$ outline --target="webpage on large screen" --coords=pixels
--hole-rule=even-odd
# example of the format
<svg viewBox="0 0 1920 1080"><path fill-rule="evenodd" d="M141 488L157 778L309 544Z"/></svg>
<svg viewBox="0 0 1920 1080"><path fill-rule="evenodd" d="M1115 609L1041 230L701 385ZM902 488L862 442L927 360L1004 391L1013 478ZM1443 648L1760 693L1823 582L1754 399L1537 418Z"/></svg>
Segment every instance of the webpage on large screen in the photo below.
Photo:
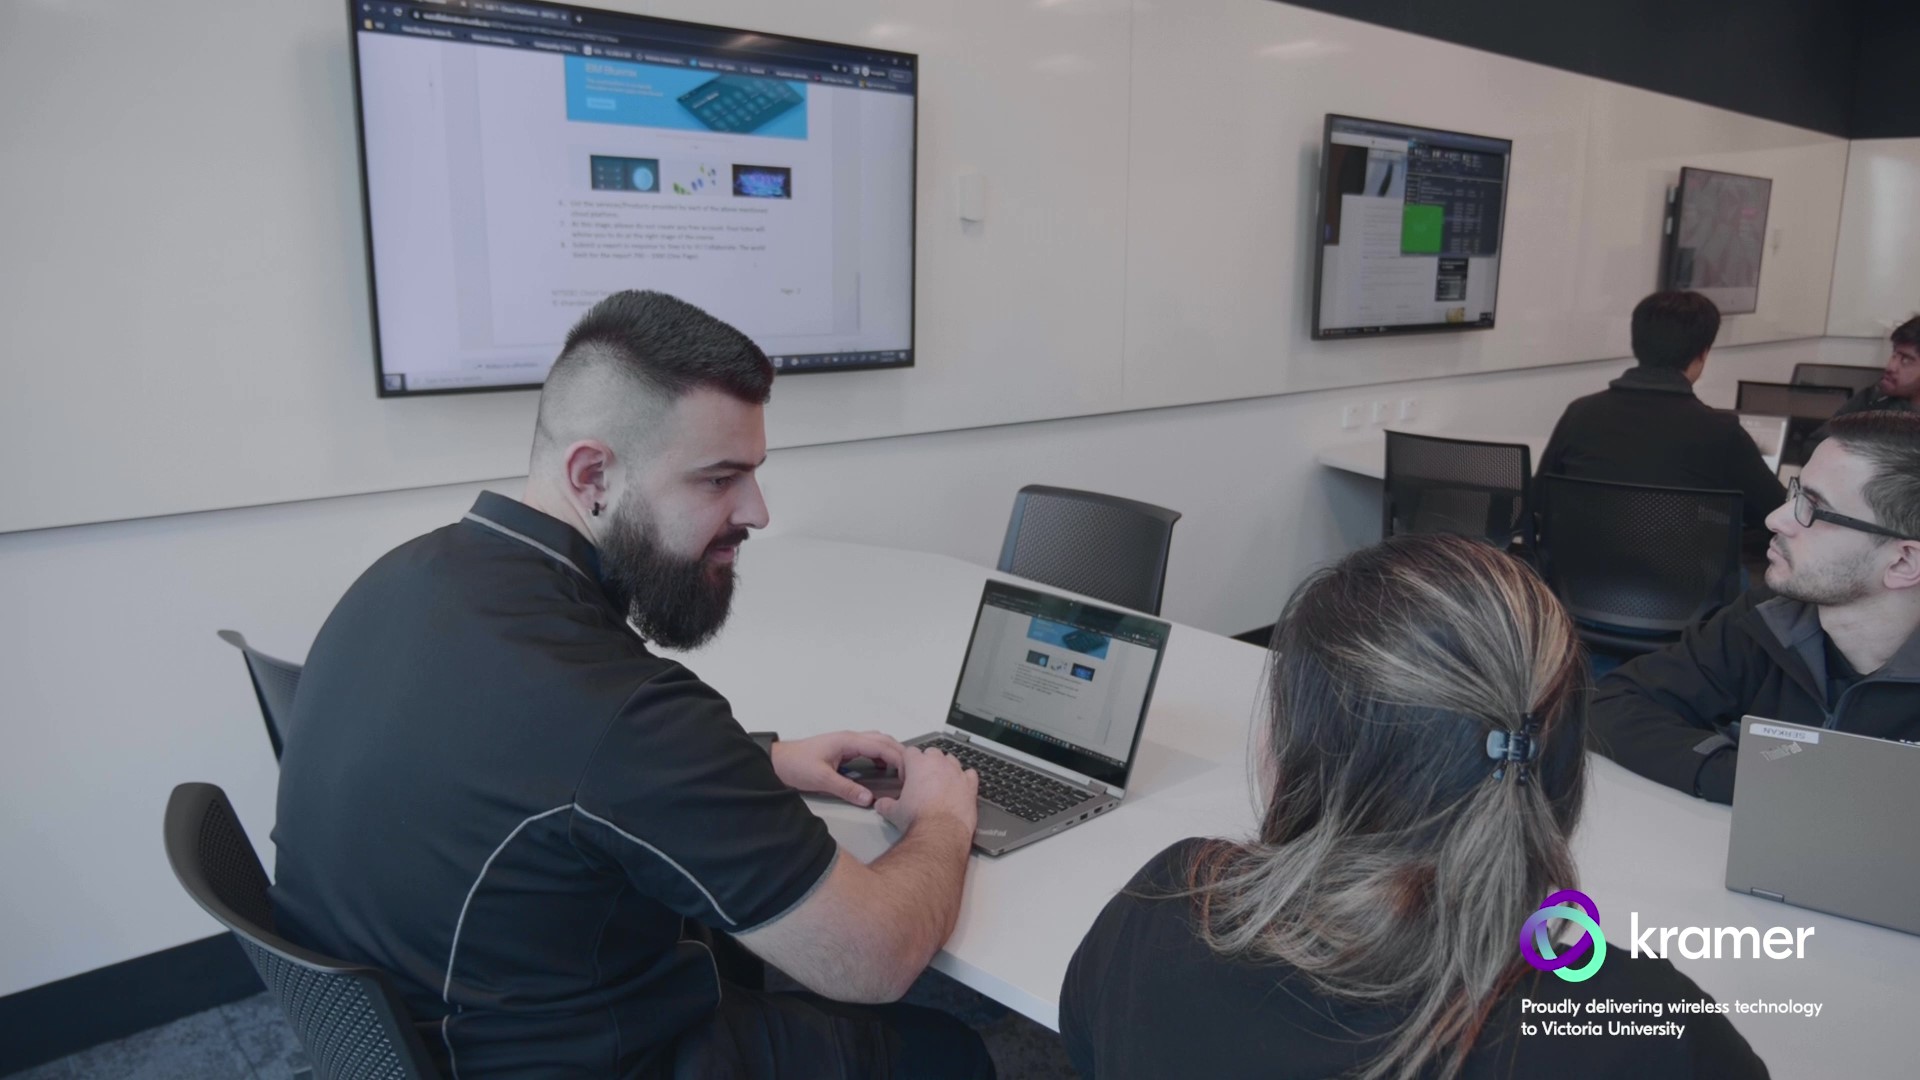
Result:
<svg viewBox="0 0 1920 1080"><path fill-rule="evenodd" d="M538 5L473 1L466 4L362 4L357 29L368 202L384 393L539 384L570 327L589 306L616 290L651 287L684 298L747 332L784 371L911 364L914 90L912 59L808 42L730 33L730 49L700 43L713 29Z"/></svg>
<svg viewBox="0 0 1920 1080"><path fill-rule="evenodd" d="M1002 725L1055 746L1078 750L1112 766L1126 766L1165 639L1164 625L1133 617L1081 617L1089 609L1072 601L1026 592L990 592L983 602L954 702L955 709L983 722Z"/></svg>
<svg viewBox="0 0 1920 1080"><path fill-rule="evenodd" d="M1509 142L1334 116L1331 121L1324 174L1317 334L1324 337L1389 332L1395 329L1492 326L1494 319Z"/></svg>

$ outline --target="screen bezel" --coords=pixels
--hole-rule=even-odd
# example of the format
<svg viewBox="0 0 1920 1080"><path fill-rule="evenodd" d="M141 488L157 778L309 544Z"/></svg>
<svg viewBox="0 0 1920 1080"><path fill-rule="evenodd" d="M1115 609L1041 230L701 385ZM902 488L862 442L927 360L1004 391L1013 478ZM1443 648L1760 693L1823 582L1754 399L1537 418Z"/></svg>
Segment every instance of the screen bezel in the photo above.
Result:
<svg viewBox="0 0 1920 1080"><path fill-rule="evenodd" d="M1496 328L1500 273L1505 260L1504 222L1510 199L1514 140L1500 137L1341 114L1325 114L1318 187L1315 193L1315 227L1313 237L1313 287L1310 313L1311 341L1363 340L1396 335L1491 330ZM1321 305L1323 285L1327 195L1331 162L1331 138L1335 123L1342 120L1404 128L1411 131L1505 143L1507 147L1502 179L1503 193L1497 239L1492 318L1485 323L1436 323L1357 329L1325 330L1321 324Z"/></svg>
<svg viewBox="0 0 1920 1080"><path fill-rule="evenodd" d="M376 397L384 399L403 399L453 395L540 390L545 381L484 386L391 391L386 388L373 231L359 45L360 17L358 6L365 0L345 0L359 185ZM908 224L909 300L907 358L904 362L834 364L820 367L775 369L776 376L851 372L908 370L918 366L917 309L918 142L922 68L920 54L892 48L874 48L872 52L911 59L914 73L912 130L909 147ZM855 51L866 46L688 21L545 0L533 0L541 6L595 16L608 16L658 25Z"/></svg>
<svg viewBox="0 0 1920 1080"><path fill-rule="evenodd" d="M1721 308L1716 300L1715 305L1722 316L1756 313L1766 264L1767 228L1770 221L1772 178L1762 177L1683 165L1674 191L1672 214L1668 231L1661 286L1663 290L1674 291L1680 251L1679 237L1686 210L1686 192L1689 173L1765 182L1767 193L1760 228L1759 269L1753 287L1753 306L1738 310ZM1687 286L1688 291L1697 291L1695 286Z"/></svg>
<svg viewBox="0 0 1920 1080"><path fill-rule="evenodd" d="M1015 750L1088 777L1116 789L1125 789L1133 767L1171 632L1171 624L1140 613L1105 607L1071 597L991 579L984 586L948 711L947 723L987 742ZM1116 623L1123 619L1134 620L1158 629L1161 641L1154 650L1154 659L1125 761L1117 767L1091 754L1068 747L1062 747L1011 728L1001 722L983 721L960 709L958 697L978 636L980 621L995 592L1068 605L1075 616L1090 614Z"/></svg>

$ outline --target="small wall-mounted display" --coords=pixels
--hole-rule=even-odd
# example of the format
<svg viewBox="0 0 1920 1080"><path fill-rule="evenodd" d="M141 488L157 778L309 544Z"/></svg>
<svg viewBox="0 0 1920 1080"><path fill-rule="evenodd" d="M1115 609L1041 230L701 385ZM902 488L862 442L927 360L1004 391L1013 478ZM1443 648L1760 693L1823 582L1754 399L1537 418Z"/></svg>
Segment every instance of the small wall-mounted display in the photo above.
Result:
<svg viewBox="0 0 1920 1080"><path fill-rule="evenodd" d="M1663 287L1700 292L1714 302L1723 315L1757 311L1758 286L1765 243L1772 180L1686 166L1671 197L1671 207L1665 228L1668 239Z"/></svg>
<svg viewBox="0 0 1920 1080"><path fill-rule="evenodd" d="M1324 140L1312 335L1320 339L1414 332L1493 328L1512 141L1329 114Z"/></svg>

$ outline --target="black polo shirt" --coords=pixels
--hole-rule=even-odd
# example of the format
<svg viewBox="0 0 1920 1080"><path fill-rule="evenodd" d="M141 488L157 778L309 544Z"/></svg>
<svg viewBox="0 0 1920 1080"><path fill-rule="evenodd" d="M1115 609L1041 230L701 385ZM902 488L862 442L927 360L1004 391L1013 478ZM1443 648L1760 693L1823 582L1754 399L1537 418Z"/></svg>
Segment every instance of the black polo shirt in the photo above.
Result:
<svg viewBox="0 0 1920 1080"><path fill-rule="evenodd" d="M462 521L406 543L380 559L349 589L317 636L302 676L280 771L274 913L284 936L331 955L375 965L394 975L423 1037L449 1076L645 1076L658 1049L711 1011L723 990L707 947L684 932L686 918L736 934L778 918L823 881L838 853L834 840L733 718L727 701L679 663L652 655L601 590L595 549L570 527L512 499L484 493Z"/></svg>

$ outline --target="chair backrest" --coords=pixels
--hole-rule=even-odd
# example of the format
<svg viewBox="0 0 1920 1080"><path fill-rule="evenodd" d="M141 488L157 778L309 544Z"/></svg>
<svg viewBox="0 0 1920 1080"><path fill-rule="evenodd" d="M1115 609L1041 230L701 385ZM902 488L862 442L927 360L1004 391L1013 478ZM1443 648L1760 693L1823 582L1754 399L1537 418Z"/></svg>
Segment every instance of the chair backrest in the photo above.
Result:
<svg viewBox="0 0 1920 1080"><path fill-rule="evenodd" d="M1450 533L1484 540L1504 550L1517 534L1530 550L1533 540L1530 476L1533 469L1529 445L1454 439L1387 431L1382 537L1426 533Z"/></svg>
<svg viewBox="0 0 1920 1080"><path fill-rule="evenodd" d="M319 1080L430 1080L437 1075L432 1060L407 1017L404 1003L385 976L375 969L354 965L296 946L275 934L266 874L224 791L213 784L187 783L174 788L165 810L164 839L166 854L179 881L198 904L233 933L296 1032Z"/></svg>
<svg viewBox="0 0 1920 1080"><path fill-rule="evenodd" d="M278 659L253 649L239 632L222 629L216 635L242 652L276 759L282 755L285 734L303 665Z"/></svg>
<svg viewBox="0 0 1920 1080"><path fill-rule="evenodd" d="M1789 427L1781 459L1782 464L1803 465L1807 459L1815 433L1848 400L1852 392L1840 386L1782 384L1741 380L1738 385L1737 411L1743 414L1759 414L1789 417Z"/></svg>
<svg viewBox="0 0 1920 1080"><path fill-rule="evenodd" d="M1156 505L1098 493L1030 484L1017 493L997 568L1003 571L1130 609L1157 615L1161 606L1173 527L1182 514Z"/></svg>
<svg viewBox="0 0 1920 1080"><path fill-rule="evenodd" d="M1741 585L1740 542L1743 500L1739 491L1700 490L1615 483L1550 475L1542 478L1541 564L1545 578L1577 621L1641 631L1672 632L1684 629L1736 597Z"/></svg>
<svg viewBox="0 0 1920 1080"><path fill-rule="evenodd" d="M1822 421L1831 418L1854 392L1843 387L1828 385L1799 385L1741 380L1738 385L1736 410L1743 414L1761 414Z"/></svg>
<svg viewBox="0 0 1920 1080"><path fill-rule="evenodd" d="M1884 368L1878 367L1808 363L1795 364L1790 380L1793 385L1808 385L1830 387L1842 387L1853 393L1877 383L1884 373Z"/></svg>

